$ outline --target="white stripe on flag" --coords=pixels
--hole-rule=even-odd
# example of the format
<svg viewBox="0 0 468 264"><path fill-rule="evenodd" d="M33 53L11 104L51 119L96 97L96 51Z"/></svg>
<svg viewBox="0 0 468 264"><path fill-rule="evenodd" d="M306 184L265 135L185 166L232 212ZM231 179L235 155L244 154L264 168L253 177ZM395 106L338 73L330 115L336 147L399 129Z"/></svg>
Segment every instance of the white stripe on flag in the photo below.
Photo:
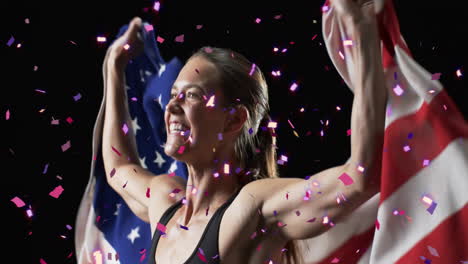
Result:
<svg viewBox="0 0 468 264"><path fill-rule="evenodd" d="M468 155L468 139L458 138L450 143L437 158L432 161L430 165L421 170L384 201L379 208L378 217L380 224L380 230L374 235L374 244L371 256L371 263L394 263L418 242L427 235L445 219L463 207L468 201L468 183L467 179L468 165L465 160ZM424 194L432 195L437 206L432 215L427 211L427 207L422 203L421 198ZM404 210L406 215L412 217L410 223L405 216L391 215L395 209Z"/></svg>

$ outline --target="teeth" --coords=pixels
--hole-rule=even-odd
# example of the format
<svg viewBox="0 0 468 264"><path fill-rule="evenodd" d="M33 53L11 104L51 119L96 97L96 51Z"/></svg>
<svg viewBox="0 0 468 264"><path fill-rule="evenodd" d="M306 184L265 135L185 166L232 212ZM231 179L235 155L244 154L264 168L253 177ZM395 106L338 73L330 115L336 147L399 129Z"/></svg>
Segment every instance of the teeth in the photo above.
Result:
<svg viewBox="0 0 468 264"><path fill-rule="evenodd" d="M184 131L189 129L185 126L179 123L171 123L169 129L171 134L172 133L179 133L180 131Z"/></svg>

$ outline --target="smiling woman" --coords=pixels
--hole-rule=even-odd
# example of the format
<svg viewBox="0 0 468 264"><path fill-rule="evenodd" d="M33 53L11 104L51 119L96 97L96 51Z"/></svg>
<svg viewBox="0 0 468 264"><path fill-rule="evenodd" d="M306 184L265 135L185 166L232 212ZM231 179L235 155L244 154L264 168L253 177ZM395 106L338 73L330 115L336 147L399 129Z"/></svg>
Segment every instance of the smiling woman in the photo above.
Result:
<svg viewBox="0 0 468 264"><path fill-rule="evenodd" d="M141 52L143 45L139 36L142 25L138 17L132 21L126 33L109 48L104 65L106 76L107 96L102 145L103 160L108 182L121 196L136 215L150 224L153 235L149 263L302 263L301 256L295 244L297 240L311 238L326 231L378 191L382 148L386 97L375 16L368 14L374 6L368 4L358 5L352 2L335 0L338 12L354 26L353 36L356 43L368 43L351 47L360 59L353 77L356 82L352 118L351 157L349 163L327 169L306 180L299 178L279 178L276 162L276 143L275 124L269 117L268 87L260 69L242 55L229 49L202 47L189 58L175 80L165 114L167 138L164 148L166 154L186 164L189 173L187 182L165 175L156 176L140 166L133 139L118 132L120 124L130 120L124 94L123 71L130 60ZM319 195L311 202L309 197L312 184L320 183ZM347 203L336 203L337 192L346 198ZM321 216L323 221L303 221ZM112 152L118 148L120 156Z"/></svg>

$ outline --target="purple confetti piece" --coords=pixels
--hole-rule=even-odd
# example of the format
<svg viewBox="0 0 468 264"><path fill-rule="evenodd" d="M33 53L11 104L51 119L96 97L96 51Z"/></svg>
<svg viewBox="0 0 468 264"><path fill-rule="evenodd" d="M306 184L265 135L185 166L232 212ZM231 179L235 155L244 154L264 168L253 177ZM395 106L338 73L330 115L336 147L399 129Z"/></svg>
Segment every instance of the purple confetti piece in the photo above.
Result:
<svg viewBox="0 0 468 264"><path fill-rule="evenodd" d="M223 140L223 134L222 133L218 133L218 140L221 141Z"/></svg>
<svg viewBox="0 0 468 264"><path fill-rule="evenodd" d="M432 215L437 206L437 203L436 202L432 202L431 206L428 208L427 209L428 212Z"/></svg>
<svg viewBox="0 0 468 264"><path fill-rule="evenodd" d="M25 203L18 197L14 197L11 201L19 208L23 207L24 205L25 207Z"/></svg>
<svg viewBox="0 0 468 264"><path fill-rule="evenodd" d="M51 124L56 125L60 124L59 123L59 120L57 119L56 121L55 119L51 121Z"/></svg>
<svg viewBox="0 0 468 264"><path fill-rule="evenodd" d="M71 146L71 145L70 141L67 141L66 143L61 146L62 152L64 152L70 148Z"/></svg>
<svg viewBox="0 0 468 264"><path fill-rule="evenodd" d="M439 257L439 255L436 249L430 246L427 246L429 251L431 254L432 255L438 257Z"/></svg>
<svg viewBox="0 0 468 264"><path fill-rule="evenodd" d="M125 135L128 133L128 125L127 127L126 123L124 123L122 129Z"/></svg>
<svg viewBox="0 0 468 264"><path fill-rule="evenodd" d="M181 225L180 224L180 228L185 229L183 230L188 230L188 227Z"/></svg>
<svg viewBox="0 0 468 264"><path fill-rule="evenodd" d="M64 190L62 186L60 185L56 187L53 191L49 193L49 195L55 198L59 198L59 197L62 193Z"/></svg>
<svg viewBox="0 0 468 264"><path fill-rule="evenodd" d="M439 80L441 75L441 73L434 73L433 75L432 73L431 80Z"/></svg>
<svg viewBox="0 0 468 264"><path fill-rule="evenodd" d="M46 164L44 170L43 169L43 174L47 173L48 168L49 164Z"/></svg>
<svg viewBox="0 0 468 264"><path fill-rule="evenodd" d="M250 76L252 76L255 70L256 65L255 64L254 62L251 67L251 69L249 73Z"/></svg>
<svg viewBox="0 0 468 264"><path fill-rule="evenodd" d="M306 221L310 223L312 222L315 222L316 218L315 217Z"/></svg>
<svg viewBox="0 0 468 264"><path fill-rule="evenodd" d="M249 130L249 134L252 134L253 133L253 129L251 127Z"/></svg>
<svg viewBox="0 0 468 264"><path fill-rule="evenodd" d="M72 227L71 226L67 224L66 227L68 230L72 230Z"/></svg>
<svg viewBox="0 0 468 264"><path fill-rule="evenodd" d="M76 94L78 95L73 96L74 100L77 101L81 99L81 97L82 97L80 93Z"/></svg>
<svg viewBox="0 0 468 264"><path fill-rule="evenodd" d="M184 34L180 35L175 38L175 41L180 43L184 42Z"/></svg>
<svg viewBox="0 0 468 264"><path fill-rule="evenodd" d="M11 38L8 40L7 45L8 46L10 47L13 43L15 40L15 39L12 35Z"/></svg>

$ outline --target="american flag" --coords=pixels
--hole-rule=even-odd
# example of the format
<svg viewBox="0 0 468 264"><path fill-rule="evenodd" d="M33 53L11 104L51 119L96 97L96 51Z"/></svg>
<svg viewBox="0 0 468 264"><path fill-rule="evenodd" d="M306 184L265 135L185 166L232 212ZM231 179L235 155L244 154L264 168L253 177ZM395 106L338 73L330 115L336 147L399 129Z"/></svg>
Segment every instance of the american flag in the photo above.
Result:
<svg viewBox="0 0 468 264"><path fill-rule="evenodd" d="M94 128L92 145L93 157L91 163L91 171L89 181L80 205L76 221L75 242L77 260L79 264L91 263L95 264L108 263L147 263L151 242L151 236L150 225L134 215L121 197L108 185L102 160L101 143L106 91L104 86L104 95ZM155 39L154 28L145 22L141 33L144 41L144 53L130 62L126 69L126 89L132 125L136 139L141 166L157 175L174 172L178 176L186 179L188 174L185 164L174 160L164 153L162 146L166 141L165 127L163 115L165 107L170 98L170 89L179 72L183 65L176 57L166 64L160 54ZM117 38L125 32L129 25L121 27Z"/></svg>
<svg viewBox="0 0 468 264"><path fill-rule="evenodd" d="M389 96L387 106L381 192L360 207L344 221L318 237L302 241L304 257L307 264L316 263L425 263L468 263L468 124L438 80L438 75L429 73L412 58L410 51L401 34L392 1L375 0L375 7L381 40L383 63ZM323 7L323 34L329 55L339 73L352 90L353 61L347 46L347 25L343 23L330 5L330 0Z"/></svg>

